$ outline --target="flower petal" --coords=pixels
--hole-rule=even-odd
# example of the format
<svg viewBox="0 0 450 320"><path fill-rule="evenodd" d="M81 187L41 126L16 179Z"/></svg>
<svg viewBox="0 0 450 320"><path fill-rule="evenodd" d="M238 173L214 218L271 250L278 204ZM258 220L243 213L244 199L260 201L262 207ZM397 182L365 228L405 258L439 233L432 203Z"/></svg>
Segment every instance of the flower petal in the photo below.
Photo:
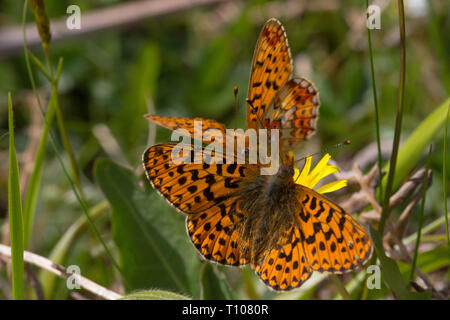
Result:
<svg viewBox="0 0 450 320"><path fill-rule="evenodd" d="M338 167L337 166L327 165L326 167L322 168L322 170L321 171L316 173L316 175L310 177L311 181L310 183L314 186L321 180L327 176L335 172L339 172L340 171Z"/></svg>
<svg viewBox="0 0 450 320"><path fill-rule="evenodd" d="M327 184L321 187L317 190L316 191L321 194L326 193L332 192L347 186L347 180L339 180Z"/></svg>
<svg viewBox="0 0 450 320"><path fill-rule="evenodd" d="M312 157L307 157L303 168L300 173L299 177L295 180L296 183L301 184L308 187L312 188L312 186L310 186L309 179L309 173L311 166L311 161Z"/></svg>
<svg viewBox="0 0 450 320"><path fill-rule="evenodd" d="M315 175L314 176L321 172L326 166L327 168L327 164L331 156L327 153L319 162L311 172L311 175Z"/></svg>
<svg viewBox="0 0 450 320"><path fill-rule="evenodd" d="M330 174L335 171L328 169L330 167L335 167L327 165L328 161L331 157L329 154L326 154L319 162L314 168L311 172L309 176L311 188L313 187L324 177Z"/></svg>
<svg viewBox="0 0 450 320"><path fill-rule="evenodd" d="M313 189L316 184L325 177L335 172L339 172L340 171L338 167L333 165L329 165L328 162L331 157L329 154L326 154L317 164L310 172L311 167L311 163L312 157L307 157L304 166L301 171L298 168L294 167L294 179L295 183L300 184ZM319 188L317 192L321 193L325 193L335 191L348 185L346 180L339 180L327 184Z"/></svg>

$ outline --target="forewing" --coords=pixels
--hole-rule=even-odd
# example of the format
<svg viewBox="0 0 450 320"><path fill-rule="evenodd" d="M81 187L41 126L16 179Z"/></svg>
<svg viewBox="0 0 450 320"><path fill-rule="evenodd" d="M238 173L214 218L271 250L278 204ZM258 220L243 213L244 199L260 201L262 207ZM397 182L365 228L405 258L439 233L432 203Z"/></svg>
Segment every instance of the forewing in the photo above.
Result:
<svg viewBox="0 0 450 320"><path fill-rule="evenodd" d="M171 130L183 129L187 130L192 138L196 135L203 138L203 133L210 129L218 129L225 137L226 128L224 125L214 120L208 119L198 118L170 117L166 117L154 115L146 115L145 118L161 126ZM196 120L200 125L194 126ZM198 130L201 129L201 132Z"/></svg>
<svg viewBox="0 0 450 320"><path fill-rule="evenodd" d="M205 163L203 156L215 157L216 161L221 158L222 162L226 160L224 155L204 148L196 153L193 146L185 146L188 150L186 159L183 163L177 164L172 161L172 153L177 144L160 144L151 147L144 152L143 163L149 180L154 188L173 206L178 210L188 215L186 222L189 235L192 241L200 253L206 258L223 264L238 265L248 263L248 244L240 239L239 234L236 230L236 226L244 216L239 207L239 197L235 195L249 171L257 170L257 166L233 164Z"/></svg>
<svg viewBox="0 0 450 320"><path fill-rule="evenodd" d="M248 91L247 120L247 128L259 128L261 124L261 117L275 96L291 76L293 69L291 55L285 30L281 24L277 19L269 19L264 26L257 42L253 58Z"/></svg>

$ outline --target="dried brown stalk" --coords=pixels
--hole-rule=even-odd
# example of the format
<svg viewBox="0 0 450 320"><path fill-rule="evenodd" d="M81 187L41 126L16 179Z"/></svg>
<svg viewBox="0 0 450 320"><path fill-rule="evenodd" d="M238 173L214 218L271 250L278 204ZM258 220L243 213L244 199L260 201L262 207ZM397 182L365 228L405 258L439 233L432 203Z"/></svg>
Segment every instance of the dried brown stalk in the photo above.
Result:
<svg viewBox="0 0 450 320"><path fill-rule="evenodd" d="M37 266L50 272L55 274L60 277L66 279L70 276L75 277L75 278L80 286L99 297L108 300L116 300L122 298L120 294L103 287L92 281L78 274L73 274L67 273L66 268L60 265L55 264L51 260L28 251L24 251L24 261ZM7 259L11 259L11 247L1 244L0 245L0 256Z"/></svg>

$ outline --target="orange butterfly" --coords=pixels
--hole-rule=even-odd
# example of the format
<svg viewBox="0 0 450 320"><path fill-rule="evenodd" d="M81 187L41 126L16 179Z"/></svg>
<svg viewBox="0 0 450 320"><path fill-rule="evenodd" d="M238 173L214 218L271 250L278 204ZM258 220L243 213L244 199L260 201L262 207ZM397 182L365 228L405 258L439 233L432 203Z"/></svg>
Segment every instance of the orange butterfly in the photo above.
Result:
<svg viewBox="0 0 450 320"><path fill-rule="evenodd" d="M372 251L372 245L367 232L349 215L341 208L311 188L296 183L294 158L289 151L315 133L319 104L318 93L313 84L305 78L292 78L292 60L285 30L278 20L270 19L265 24L259 37L253 59L247 101L247 128L280 129L280 164L278 172L273 175L260 175L261 163L249 164L226 163L226 156L217 151L203 148L203 154L222 159L224 161L209 164L200 160L179 164L171 162L172 152L176 145L172 143L158 144L147 149L143 155L143 163L149 180L154 188L174 207L185 214L188 234L192 242L205 259L232 266L250 265L267 285L276 290L288 290L298 287L311 276L313 271L340 273L357 269L368 260ZM193 121L202 120L202 130L213 128L225 134L225 126L213 120L162 117L151 115L146 118L173 131L183 127L192 138L196 134ZM198 160L203 155L196 153L193 146L189 146L191 160Z"/></svg>

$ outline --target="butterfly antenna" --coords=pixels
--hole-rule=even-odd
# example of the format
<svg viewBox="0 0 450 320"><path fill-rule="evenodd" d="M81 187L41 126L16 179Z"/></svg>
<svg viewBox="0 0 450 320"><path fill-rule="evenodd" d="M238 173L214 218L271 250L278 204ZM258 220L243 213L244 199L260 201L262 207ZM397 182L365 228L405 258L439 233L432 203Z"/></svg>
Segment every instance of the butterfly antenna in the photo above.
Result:
<svg viewBox="0 0 450 320"><path fill-rule="evenodd" d="M235 107L235 126L234 128L236 131L237 127L237 123L238 119L237 121L238 115L238 88L236 85L234 88Z"/></svg>
<svg viewBox="0 0 450 320"><path fill-rule="evenodd" d="M306 159L307 158L311 156L316 156L314 155L322 154L329 151L331 149L333 149L341 146L350 144L352 142L349 140L347 140L340 143L334 145L330 147L326 148L323 150L322 151L311 154L305 157L303 157L295 161L295 163L299 162Z"/></svg>

